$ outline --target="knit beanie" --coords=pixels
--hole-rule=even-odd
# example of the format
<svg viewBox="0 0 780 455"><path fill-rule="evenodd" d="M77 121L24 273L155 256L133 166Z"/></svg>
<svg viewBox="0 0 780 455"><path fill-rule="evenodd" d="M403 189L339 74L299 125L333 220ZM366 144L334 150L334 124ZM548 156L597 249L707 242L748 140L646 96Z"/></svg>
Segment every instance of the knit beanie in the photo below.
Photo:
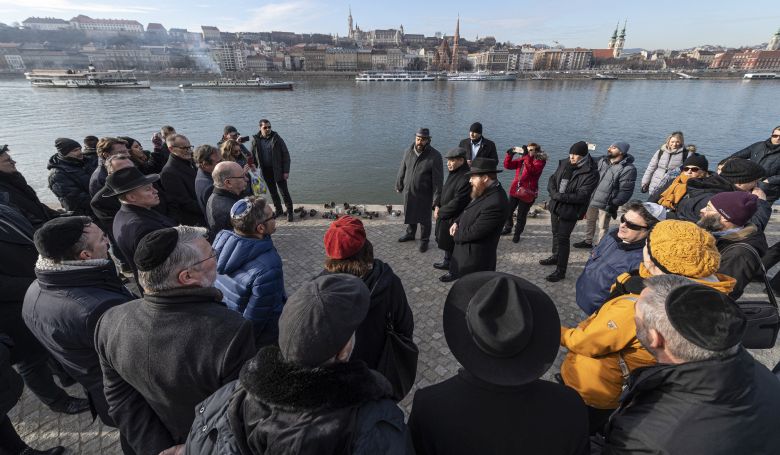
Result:
<svg viewBox="0 0 780 455"><path fill-rule="evenodd" d="M72 151L77 148L81 148L81 145L77 141L67 138L59 138L55 140L55 146L57 150L60 155L65 156Z"/></svg>
<svg viewBox="0 0 780 455"><path fill-rule="evenodd" d="M358 219L351 216L345 215L334 221L324 235L324 242L326 255L332 259L346 259L356 254L364 246L366 239L366 233L362 222Z"/></svg>
<svg viewBox="0 0 780 455"><path fill-rule="evenodd" d="M716 210L725 218L730 222L738 226L744 226L750 220L757 210L757 203L758 197L754 194L742 191L727 192L719 193L712 197L709 201Z"/></svg>
<svg viewBox="0 0 780 455"><path fill-rule="evenodd" d="M725 163L721 169L720 176L734 184L738 184L747 183L762 179L766 174L762 166L750 160L739 158L733 158Z"/></svg>
<svg viewBox="0 0 780 455"><path fill-rule="evenodd" d="M715 240L710 233L691 222L678 220L664 220L655 225L647 238L646 245L651 260L661 271L667 274L676 274L691 278L705 278L716 272L720 265L720 254L716 247Z"/></svg>
<svg viewBox="0 0 780 455"><path fill-rule="evenodd" d="M704 155L697 154L691 155L687 158L683 164L683 167L694 166L706 171L708 170L708 161Z"/></svg>
<svg viewBox="0 0 780 455"><path fill-rule="evenodd" d="M568 154L573 155L586 156L588 153L588 147L587 143L583 141L579 141L571 146Z"/></svg>
<svg viewBox="0 0 780 455"><path fill-rule="evenodd" d="M609 147L615 147L619 149L621 153L621 154L625 156L628 152L630 148L630 144L626 142L615 142Z"/></svg>
<svg viewBox="0 0 780 455"><path fill-rule="evenodd" d="M469 131L472 132L479 133L477 134L482 134L482 130L483 130L482 124L479 122L474 122L470 127Z"/></svg>

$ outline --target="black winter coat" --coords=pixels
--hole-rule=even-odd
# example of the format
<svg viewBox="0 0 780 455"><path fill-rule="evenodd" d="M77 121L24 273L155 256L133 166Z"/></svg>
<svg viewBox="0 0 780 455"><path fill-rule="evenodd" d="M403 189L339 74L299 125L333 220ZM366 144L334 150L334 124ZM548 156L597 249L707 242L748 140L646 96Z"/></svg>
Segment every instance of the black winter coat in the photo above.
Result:
<svg viewBox="0 0 780 455"><path fill-rule="evenodd" d="M102 197L111 190L105 186L101 190L97 192L90 203L94 216L102 230L113 240L113 226L114 218L121 207L121 203L116 196L110 197ZM152 184L157 189L160 203L152 209L162 215L167 215L166 204L163 192L158 180Z"/></svg>
<svg viewBox="0 0 780 455"><path fill-rule="evenodd" d="M271 137L272 169L267 169L263 167L262 152L259 142L262 137L260 133L255 134L252 138L251 151L254 161L264 175L272 175L275 182L284 180L283 174L290 174L290 155L285 142L275 131L271 131Z"/></svg>
<svg viewBox="0 0 780 455"><path fill-rule="evenodd" d="M396 190L404 193L405 224L430 223L433 209L435 202L440 200L440 196L443 184L443 163L441 155L437 150L429 145L417 156L414 150L414 143L405 151L396 179Z"/></svg>
<svg viewBox="0 0 780 455"><path fill-rule="evenodd" d="M413 452L408 442L408 433L401 410L389 399L390 386L384 378L360 361L327 365L314 369L307 369L284 361L278 347L270 346L262 349L242 370L239 381L228 384L195 408L196 417L187 441L185 454L260 455L284 454L308 455L340 455L344 454L377 455L401 455Z"/></svg>
<svg viewBox="0 0 780 455"><path fill-rule="evenodd" d="M207 217L207 202L214 189L214 184L212 176L208 173L199 168L198 168L195 181L195 192L199 206L206 217Z"/></svg>
<svg viewBox="0 0 780 455"><path fill-rule="evenodd" d="M192 226L205 226L205 219L198 202L195 190L195 184L197 169L191 160L187 160L172 154L160 174L160 180L168 205L169 216L178 224Z"/></svg>
<svg viewBox="0 0 780 455"><path fill-rule="evenodd" d="M749 224L740 231L716 238L716 245L721 255L721 260L718 272L732 277L736 279L736 285L729 295L736 301L743 293L744 289L754 277L759 278L762 263L760 259L769 248L764 233L754 225ZM748 245L755 250L758 256L750 252L747 248L739 246L730 246L738 243Z"/></svg>
<svg viewBox="0 0 780 455"><path fill-rule="evenodd" d="M713 174L709 176L701 179L695 179L688 181L686 194L680 201L675 212L669 212L674 218L693 222L697 222L700 218L700 212L715 194L722 192L741 191L731 183L717 174ZM759 199L757 202L758 209L749 222L756 225L762 232L768 224L771 214L771 205L766 201Z"/></svg>
<svg viewBox="0 0 780 455"><path fill-rule="evenodd" d="M99 160L96 151L97 149L84 147L82 151L82 156L85 163L85 168L91 175L94 171L98 165Z"/></svg>
<svg viewBox="0 0 780 455"><path fill-rule="evenodd" d="M241 196L225 189L215 188L206 205L206 218L209 231L209 240L213 242L217 234L222 230L232 230L230 218L230 211L235 202L241 199Z"/></svg>
<svg viewBox="0 0 780 455"><path fill-rule="evenodd" d="M239 314L226 308L221 302L221 293L215 288L180 288L162 292L109 309L99 320L95 332L95 342L104 378L104 387L110 415L137 454L156 454L165 449L185 441L195 416L194 406L228 383L236 379L243 364L255 355L255 347L251 324Z"/></svg>
<svg viewBox="0 0 780 455"><path fill-rule="evenodd" d="M771 143L771 137L765 140L757 142L733 154L732 157L748 159L761 165L766 172L768 183L761 182L760 187L766 192L768 200L772 203L780 197L780 145L775 145Z"/></svg>
<svg viewBox="0 0 780 455"><path fill-rule="evenodd" d="M558 384L542 380L536 380L520 386L500 386L487 383L475 377L463 369L457 375L438 384L421 389L416 392L408 423L417 455L530 454L562 455L567 454L586 455L589 449L587 412L584 403L574 390Z"/></svg>
<svg viewBox="0 0 780 455"><path fill-rule="evenodd" d="M498 162L498 157L496 145L492 140L482 137L481 140L481 144L475 158L486 158L494 160ZM471 156L472 150L472 142L470 138L467 138L460 141L459 146L460 147L468 151L467 158L468 160L472 160Z"/></svg>
<svg viewBox="0 0 780 455"><path fill-rule="evenodd" d="M11 357L11 350L15 343L9 336L0 331L0 415L4 416L10 412L17 404L22 395L24 388L24 383L22 378L12 366Z"/></svg>
<svg viewBox="0 0 780 455"><path fill-rule="evenodd" d="M108 175L107 169L106 169L104 164L104 160L99 159L97 168L95 169L90 177L89 186L89 193L92 198L99 190L105 186L105 182Z"/></svg>
<svg viewBox="0 0 780 455"><path fill-rule="evenodd" d="M76 270L58 271L36 270L37 280L33 282L26 294L22 314L26 325L72 378L84 387L90 400L104 424L116 426L108 413L108 409L103 390L103 378L94 342L94 334L97 321L107 309L136 298L123 285L117 274L114 264L110 263L100 267L82 267Z"/></svg>
<svg viewBox="0 0 780 455"><path fill-rule="evenodd" d="M776 428L780 415L780 380L742 348L737 354L720 360L708 360L675 365L671 364L660 364L650 367L639 368L631 372L629 387L622 397L621 405L611 418L606 428L606 443L602 454L701 454L716 455L777 453L780 446L780 433Z"/></svg>
<svg viewBox="0 0 780 455"><path fill-rule="evenodd" d="M550 196L549 211L561 219L570 221L582 219L587 211L589 203L599 181L599 174L595 160L589 154L583 158L584 163L575 167L563 194L559 190L565 169L570 165L568 158L559 161L558 169L550 176L548 183L548 192Z"/></svg>
<svg viewBox="0 0 780 455"><path fill-rule="evenodd" d="M21 212L36 230L43 224L51 219L58 217L59 213L41 202L33 189L29 186L21 173L15 172L10 174L0 172L0 193L7 193L7 199L4 203L11 205Z"/></svg>
<svg viewBox="0 0 780 455"><path fill-rule="evenodd" d="M481 271L494 271L496 267L498 245L501 231L505 222L508 209L508 201L506 193L500 183L496 184L486 189L483 195L471 201L456 221L458 227L454 237L455 244L450 267L451 273L458 277L471 273Z"/></svg>
<svg viewBox="0 0 780 455"><path fill-rule="evenodd" d="M468 173L470 168L465 162L459 168L449 174L443 186L440 199L438 201L434 201L434 205L439 207L438 217L435 227L435 238L440 249L447 251L452 252L454 248L454 241L449 231L454 219L458 218L470 201L471 186L469 180L470 176Z"/></svg>
<svg viewBox="0 0 780 455"><path fill-rule="evenodd" d="M65 210L74 212L74 215L92 216L89 191L90 176L85 161L64 157L59 154L55 154L50 157L47 168L50 172L48 178L48 187L57 197L60 203Z"/></svg>
<svg viewBox="0 0 780 455"><path fill-rule="evenodd" d="M115 214L113 225L113 233L114 239L124 257L128 260L128 264L134 269L133 259L135 251L141 239L147 234L156 230L176 226L175 222L169 218L153 210L127 204L122 204L120 210Z"/></svg>

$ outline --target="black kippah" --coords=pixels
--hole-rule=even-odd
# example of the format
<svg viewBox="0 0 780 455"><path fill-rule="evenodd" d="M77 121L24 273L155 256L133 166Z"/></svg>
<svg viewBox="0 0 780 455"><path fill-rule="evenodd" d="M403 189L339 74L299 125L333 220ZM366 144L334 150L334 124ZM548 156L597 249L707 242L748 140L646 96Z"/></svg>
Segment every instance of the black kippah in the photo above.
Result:
<svg viewBox="0 0 780 455"><path fill-rule="evenodd" d="M670 323L679 333L682 337L699 347L713 351L722 351L730 348L741 342L746 328L746 319L736 303L727 295L707 286L699 284L692 284L679 287L670 292L665 302L665 307Z"/></svg>
<svg viewBox="0 0 780 455"><path fill-rule="evenodd" d="M82 236L85 227L92 223L88 217L78 216L63 217L55 218L47 222L36 231L33 238L35 246L40 255L45 258L58 260L63 259L65 254L69 252Z"/></svg>
<svg viewBox="0 0 780 455"><path fill-rule="evenodd" d="M139 271L149 271L161 265L168 258L175 248L178 242L178 231L174 228L164 228L152 232L144 236L140 242L134 254L134 261Z"/></svg>

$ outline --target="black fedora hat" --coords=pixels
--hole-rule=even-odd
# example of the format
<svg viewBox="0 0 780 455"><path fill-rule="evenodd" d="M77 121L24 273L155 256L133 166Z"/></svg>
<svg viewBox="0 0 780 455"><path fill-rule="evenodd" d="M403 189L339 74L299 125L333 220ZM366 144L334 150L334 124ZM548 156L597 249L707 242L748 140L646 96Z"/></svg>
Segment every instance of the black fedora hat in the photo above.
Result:
<svg viewBox="0 0 780 455"><path fill-rule="evenodd" d="M560 337L560 320L554 303L540 288L520 277L498 272L478 272L461 277L449 292L445 304L443 316L444 335L451 352L467 371L483 381L499 385L521 385L538 379L551 367L558 353Z"/></svg>
<svg viewBox="0 0 780 455"><path fill-rule="evenodd" d="M430 132L428 128L419 128L416 133L416 137L417 136L425 138L429 138L430 136Z"/></svg>
<svg viewBox="0 0 780 455"><path fill-rule="evenodd" d="M488 158L484 158L480 157L473 160L472 162L470 171L466 174L474 174L497 173L502 172L502 170L497 168L499 161Z"/></svg>
<svg viewBox="0 0 780 455"><path fill-rule="evenodd" d="M158 181L160 177L158 174L143 175L137 167L129 167L115 171L106 178L106 184L110 191L103 195L103 197L111 197L126 193L144 185Z"/></svg>
<svg viewBox="0 0 780 455"><path fill-rule="evenodd" d="M450 149L445 156L446 159L462 158L466 158L468 154L468 152L465 148L461 147L457 147Z"/></svg>

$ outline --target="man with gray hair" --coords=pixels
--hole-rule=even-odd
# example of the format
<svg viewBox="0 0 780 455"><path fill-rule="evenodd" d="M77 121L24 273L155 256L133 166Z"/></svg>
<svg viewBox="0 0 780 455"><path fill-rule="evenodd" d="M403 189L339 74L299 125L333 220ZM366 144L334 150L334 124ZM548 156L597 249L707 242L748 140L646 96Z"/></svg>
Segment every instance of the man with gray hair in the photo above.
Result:
<svg viewBox="0 0 780 455"><path fill-rule="evenodd" d="M736 303L725 294L677 275L661 275L646 279L646 286L637 302L635 319L638 339L657 359L658 365L634 370L628 380L628 389L624 392L621 405L611 417L606 429L603 454L653 453L688 454L776 453L780 447L780 434L775 428L780 416L780 382L767 368L753 358L740 344L746 328L746 320Z"/></svg>
<svg viewBox="0 0 780 455"><path fill-rule="evenodd" d="M177 224L204 226L205 222L203 213L197 200L197 195L195 191L195 182L197 174L197 170L193 162L193 148L185 135L173 134L166 139L172 154L160 173L160 180L168 202L169 215L175 220Z"/></svg>
<svg viewBox="0 0 780 455"><path fill-rule="evenodd" d="M184 442L195 417L195 405L229 382L237 378L244 362L253 357L256 351L251 323L222 304L222 294L213 286L216 275L216 254L205 237L206 229L187 226L156 230L142 238L134 258L145 297L110 309L99 319L95 332L96 345L104 378L104 387L110 414L136 453L155 454Z"/></svg>
<svg viewBox="0 0 780 455"><path fill-rule="evenodd" d="M209 239L213 240L220 231L226 229L232 229L230 217L231 208L244 194L248 184L243 168L238 163L231 161L222 161L215 166L212 174L214 185L213 193L209 197L206 206L206 218L209 230Z"/></svg>

